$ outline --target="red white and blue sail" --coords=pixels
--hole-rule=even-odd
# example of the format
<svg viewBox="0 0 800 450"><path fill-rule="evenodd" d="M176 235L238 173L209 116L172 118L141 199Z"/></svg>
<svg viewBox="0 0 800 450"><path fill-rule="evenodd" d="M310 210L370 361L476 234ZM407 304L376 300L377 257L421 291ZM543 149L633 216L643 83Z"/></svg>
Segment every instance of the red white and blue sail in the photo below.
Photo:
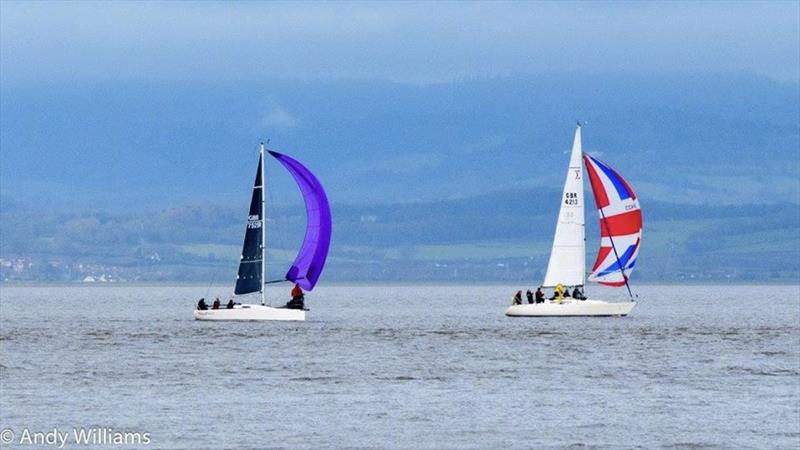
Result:
<svg viewBox="0 0 800 450"><path fill-rule="evenodd" d="M639 203L633 190L624 178L607 164L592 156L583 154L600 219L601 245L589 279L604 285L617 287L624 286L634 267L639 253L642 233L642 216Z"/></svg>

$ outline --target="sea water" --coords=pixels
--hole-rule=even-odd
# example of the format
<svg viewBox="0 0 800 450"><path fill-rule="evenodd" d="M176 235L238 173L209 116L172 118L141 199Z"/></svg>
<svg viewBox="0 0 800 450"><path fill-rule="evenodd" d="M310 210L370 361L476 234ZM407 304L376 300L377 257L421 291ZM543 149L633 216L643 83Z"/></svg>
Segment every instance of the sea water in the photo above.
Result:
<svg viewBox="0 0 800 450"><path fill-rule="evenodd" d="M639 305L626 318L506 318L503 314L517 286L322 285L308 297L309 317L305 323L255 322L198 322L191 317L198 296L209 298L223 290L203 287L0 287L0 429L13 431L15 441L3 447L18 448L21 432L74 432L147 433L148 443L126 444L130 448L398 447L402 448L619 447L798 448L800 444L800 286L637 286ZM271 288L268 296L276 303L288 295L288 285ZM84 448L68 436L65 448Z"/></svg>

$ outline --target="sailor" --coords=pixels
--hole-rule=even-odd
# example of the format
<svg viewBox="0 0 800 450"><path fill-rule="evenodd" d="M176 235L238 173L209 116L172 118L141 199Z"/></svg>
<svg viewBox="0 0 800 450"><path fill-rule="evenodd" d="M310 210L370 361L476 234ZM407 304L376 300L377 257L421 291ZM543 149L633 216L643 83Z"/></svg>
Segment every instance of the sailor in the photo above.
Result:
<svg viewBox="0 0 800 450"><path fill-rule="evenodd" d="M226 309L233 309L234 305L234 304L232 297L229 301L226 306Z"/></svg>
<svg viewBox="0 0 800 450"><path fill-rule="evenodd" d="M529 288L526 293L527 300L529 304L533 304L534 302L533 294Z"/></svg>
<svg viewBox="0 0 800 450"><path fill-rule="evenodd" d="M559 283L554 287L554 291L552 297L548 298L551 300L562 300L563 298L564 286L560 283Z"/></svg>
<svg viewBox="0 0 800 450"><path fill-rule="evenodd" d="M545 299L543 292L541 290L541 286L537 288L535 295L535 300L538 305L538 303L542 303L546 300Z"/></svg>
<svg viewBox="0 0 800 450"><path fill-rule="evenodd" d="M564 297L565 288L564 287L561 283L558 283L555 288L554 291L554 296L558 303L560 304L562 301Z"/></svg>
<svg viewBox="0 0 800 450"><path fill-rule="evenodd" d="M291 296L293 300L301 299L305 296L304 295L302 288L296 283L293 287L291 291Z"/></svg>
<svg viewBox="0 0 800 450"><path fill-rule="evenodd" d="M215 300L212 305L212 309L220 309L220 301L218 297L214 299Z"/></svg>
<svg viewBox="0 0 800 450"><path fill-rule="evenodd" d="M583 294L579 288L579 286L576 286L573 291L572 293L572 297L579 300L585 300L586 298Z"/></svg>
<svg viewBox="0 0 800 450"><path fill-rule="evenodd" d="M291 301L287 302L286 307L290 309L304 309L304 294L302 289L299 284L295 284L291 292Z"/></svg>
<svg viewBox="0 0 800 450"><path fill-rule="evenodd" d="M564 298L569 298L570 296L570 292L568 287L565 287L564 290L563 294Z"/></svg>
<svg viewBox="0 0 800 450"><path fill-rule="evenodd" d="M517 291L512 300L512 305L521 305L522 303L522 291L520 290L518 291Z"/></svg>
<svg viewBox="0 0 800 450"><path fill-rule="evenodd" d="M206 299L202 298L198 301L197 308L199 310L207 310L208 308L207 303L206 305L205 300Z"/></svg>

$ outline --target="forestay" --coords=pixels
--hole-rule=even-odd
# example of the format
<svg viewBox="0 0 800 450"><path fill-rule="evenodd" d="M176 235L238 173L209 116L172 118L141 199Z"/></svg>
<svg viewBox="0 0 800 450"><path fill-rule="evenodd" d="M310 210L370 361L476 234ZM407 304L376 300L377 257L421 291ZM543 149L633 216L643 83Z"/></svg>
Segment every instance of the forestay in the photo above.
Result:
<svg viewBox="0 0 800 450"><path fill-rule="evenodd" d="M579 124L576 130L571 155L561 202L560 210L550 257L543 286L552 287L560 283L567 286L583 285L585 272L585 245L584 198L582 172L581 128Z"/></svg>
<svg viewBox="0 0 800 450"><path fill-rule="evenodd" d="M640 247L642 231L642 216L639 203L633 189L620 175L604 162L587 154L584 157L600 219L601 245L589 279L604 285L619 287L625 285L636 262Z"/></svg>

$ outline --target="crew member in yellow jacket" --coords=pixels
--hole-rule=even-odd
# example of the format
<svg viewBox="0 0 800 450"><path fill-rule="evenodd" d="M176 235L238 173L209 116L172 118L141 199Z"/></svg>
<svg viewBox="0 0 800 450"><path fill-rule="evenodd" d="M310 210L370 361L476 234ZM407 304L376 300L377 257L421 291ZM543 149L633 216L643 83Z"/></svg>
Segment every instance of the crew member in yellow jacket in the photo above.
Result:
<svg viewBox="0 0 800 450"><path fill-rule="evenodd" d="M555 294L557 302L557 303L561 304L563 300L564 296L565 289L563 285L560 283L558 283L555 288Z"/></svg>

